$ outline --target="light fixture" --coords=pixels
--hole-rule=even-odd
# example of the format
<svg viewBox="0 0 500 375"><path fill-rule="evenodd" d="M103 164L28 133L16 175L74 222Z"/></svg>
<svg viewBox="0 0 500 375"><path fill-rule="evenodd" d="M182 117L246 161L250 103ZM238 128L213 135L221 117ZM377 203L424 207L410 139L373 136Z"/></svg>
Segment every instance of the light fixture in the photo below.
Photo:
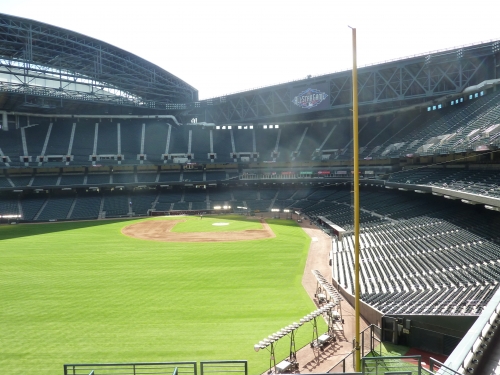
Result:
<svg viewBox="0 0 500 375"><path fill-rule="evenodd" d="M332 313L333 308L337 306L337 303L330 301L321 307L306 315L298 321L291 324L270 335L258 343L254 345L254 349L257 353L261 349L267 348L270 353L270 372L273 365L276 373L276 359L275 352L277 341L285 336L290 337L290 353L287 361L295 365L297 364L296 350L295 345L295 331L305 323L312 321L313 329L313 341L311 342L311 346L320 345L318 334L317 317L327 312L328 322L328 334L333 334L334 320L336 320L335 313ZM330 286L318 271L312 271L318 279L324 281L325 288L326 287ZM332 295L337 292L332 290Z"/></svg>
<svg viewBox="0 0 500 375"><path fill-rule="evenodd" d="M498 207L493 206L489 205L485 205L485 208L489 210L500 211L500 208Z"/></svg>
<svg viewBox="0 0 500 375"><path fill-rule="evenodd" d="M464 203L468 204L475 205L478 203L470 200L462 199L461 201Z"/></svg>

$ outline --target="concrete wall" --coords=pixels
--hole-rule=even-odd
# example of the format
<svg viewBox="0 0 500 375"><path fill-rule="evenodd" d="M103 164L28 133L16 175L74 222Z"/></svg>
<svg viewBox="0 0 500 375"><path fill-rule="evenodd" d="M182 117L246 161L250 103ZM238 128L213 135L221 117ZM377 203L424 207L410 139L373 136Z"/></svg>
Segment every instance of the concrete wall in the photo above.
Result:
<svg viewBox="0 0 500 375"><path fill-rule="evenodd" d="M374 324L380 327L382 322L382 317L384 314L376 309L367 304L360 300L360 315L366 320L368 324ZM346 301L354 307L355 305L355 299L354 295L352 295L346 290L335 281L337 280L332 279L332 284L340 293Z"/></svg>

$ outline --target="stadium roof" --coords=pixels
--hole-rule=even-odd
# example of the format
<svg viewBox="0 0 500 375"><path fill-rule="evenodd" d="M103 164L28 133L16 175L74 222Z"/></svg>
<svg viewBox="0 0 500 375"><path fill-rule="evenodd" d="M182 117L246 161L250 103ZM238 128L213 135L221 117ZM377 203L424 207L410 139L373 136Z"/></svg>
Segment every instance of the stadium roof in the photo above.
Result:
<svg viewBox="0 0 500 375"><path fill-rule="evenodd" d="M51 97L73 100L81 100L89 102L101 102L157 109L174 109L176 103L183 103L197 101L199 92L187 83L165 70L150 62L133 54L101 41L69 30L32 20L4 14L0 14L0 91L16 94Z"/></svg>
<svg viewBox="0 0 500 375"><path fill-rule="evenodd" d="M399 110L413 106L424 108L434 101L441 100L463 95L465 90L481 86L488 87L499 84L500 70L497 62L500 56L500 40L493 40L486 42L413 56L358 68L358 97L360 108L360 114L369 114ZM352 99L352 69L309 78L201 101L190 109L190 114L199 121L219 124L254 123L280 123L317 120L334 120L351 117Z"/></svg>

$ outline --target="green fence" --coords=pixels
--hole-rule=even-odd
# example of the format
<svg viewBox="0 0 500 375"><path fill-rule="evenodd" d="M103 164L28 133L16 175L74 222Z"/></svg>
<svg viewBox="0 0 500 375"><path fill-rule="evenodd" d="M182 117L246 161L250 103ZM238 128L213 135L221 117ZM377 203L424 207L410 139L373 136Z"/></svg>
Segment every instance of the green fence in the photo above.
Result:
<svg viewBox="0 0 500 375"><path fill-rule="evenodd" d="M381 356L381 328L375 325L370 325L360 333L360 343L361 357L364 357L370 354L372 355ZM353 350L327 371L327 373L345 373L350 370L354 369L354 350L355 344L353 339Z"/></svg>
<svg viewBox="0 0 500 375"><path fill-rule="evenodd" d="M248 370L247 361L201 361L200 364L200 375L224 375L228 374L243 375L248 375Z"/></svg>
<svg viewBox="0 0 500 375"><path fill-rule="evenodd" d="M381 328L375 325L371 325L363 330L360 334L360 340L361 358L370 355L368 354L376 355L380 356L382 347L381 344Z"/></svg>
<svg viewBox="0 0 500 375"><path fill-rule="evenodd" d="M422 375L421 366L421 356L398 356L396 357L366 357L362 359L362 371L363 375Z"/></svg>
<svg viewBox="0 0 500 375"><path fill-rule="evenodd" d="M123 363L89 364L64 364L64 375L154 375L198 375L198 366L197 362L144 362L140 363ZM199 369L200 375L248 375L248 368L247 361L204 361L199 363Z"/></svg>

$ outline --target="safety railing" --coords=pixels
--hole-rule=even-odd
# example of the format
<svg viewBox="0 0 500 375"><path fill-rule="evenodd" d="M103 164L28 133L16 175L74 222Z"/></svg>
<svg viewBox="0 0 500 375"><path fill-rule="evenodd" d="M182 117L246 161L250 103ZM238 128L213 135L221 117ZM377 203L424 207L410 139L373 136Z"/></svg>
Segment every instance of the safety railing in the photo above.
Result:
<svg viewBox="0 0 500 375"><path fill-rule="evenodd" d="M174 374L191 375L197 375L197 362L140 362L136 363L102 363L80 364L64 364L64 375L142 375L149 375L153 373L156 375L170 375Z"/></svg>
<svg viewBox="0 0 500 375"><path fill-rule="evenodd" d="M347 370L350 369L354 368L354 354L352 351L348 354L328 370L327 373L346 373Z"/></svg>
<svg viewBox="0 0 500 375"><path fill-rule="evenodd" d="M456 371L448 367L439 361L431 357L429 365L430 369L428 372L429 374L452 375L462 375L462 373Z"/></svg>
<svg viewBox="0 0 500 375"><path fill-rule="evenodd" d="M487 354L488 347L496 334L500 325L500 289L498 289L489 302L484 308L481 314L455 349L450 355L444 364L447 367L440 367L450 370L472 373L481 362L483 357ZM449 374L449 372L440 372L440 369L437 374Z"/></svg>
<svg viewBox="0 0 500 375"><path fill-rule="evenodd" d="M372 355L381 356L381 328L377 326L372 324L360 332L360 343L361 357L364 357L368 355ZM355 344L353 340L353 350L344 357L328 370L327 373L336 373L340 372L344 373L349 370L354 368L354 350Z"/></svg>
<svg viewBox="0 0 500 375"><path fill-rule="evenodd" d="M198 375L198 366L197 362L142 362L140 363L105 363L83 364L64 364L64 375L149 375L153 374L158 375ZM201 361L199 364L199 371L200 375L248 375L248 365L246 360L227 360L225 361Z"/></svg>
<svg viewBox="0 0 500 375"><path fill-rule="evenodd" d="M422 371L421 356L397 356L389 357L383 356L385 357L364 357L361 362L363 375L382 375L386 374L399 375L421 375Z"/></svg>
<svg viewBox="0 0 500 375"><path fill-rule="evenodd" d="M381 345L381 328L377 326L372 324L362 331L360 333L360 339L361 357L364 357L370 354L380 356L382 347Z"/></svg>
<svg viewBox="0 0 500 375"><path fill-rule="evenodd" d="M247 361L240 360L238 361L200 361L200 375L224 375L228 374L247 375L248 373L248 368Z"/></svg>

